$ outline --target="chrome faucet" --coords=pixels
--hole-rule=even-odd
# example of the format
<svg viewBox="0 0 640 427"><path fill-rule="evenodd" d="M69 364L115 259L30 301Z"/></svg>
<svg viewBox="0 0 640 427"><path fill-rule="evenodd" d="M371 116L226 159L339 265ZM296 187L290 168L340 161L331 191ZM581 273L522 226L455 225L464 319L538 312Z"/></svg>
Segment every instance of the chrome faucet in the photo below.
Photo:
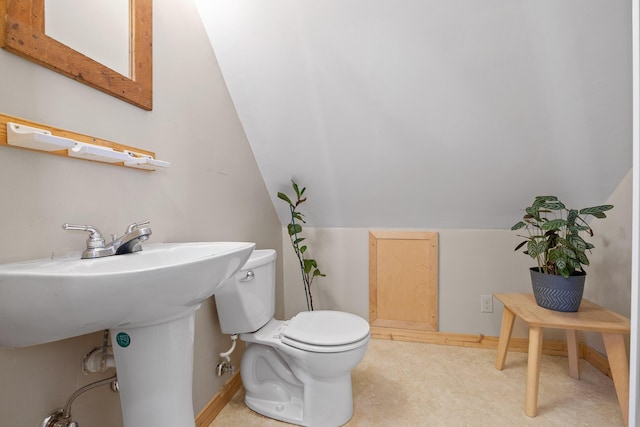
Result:
<svg viewBox="0 0 640 427"><path fill-rule="evenodd" d="M147 240L152 233L151 229L143 226L149 224L149 220L129 225L123 235L119 237L113 235L113 240L107 244L97 228L87 225L62 224L62 228L66 230L71 230L88 231L90 235L86 242L88 247L82 252L81 259L87 259L132 253L142 250L141 242Z"/></svg>

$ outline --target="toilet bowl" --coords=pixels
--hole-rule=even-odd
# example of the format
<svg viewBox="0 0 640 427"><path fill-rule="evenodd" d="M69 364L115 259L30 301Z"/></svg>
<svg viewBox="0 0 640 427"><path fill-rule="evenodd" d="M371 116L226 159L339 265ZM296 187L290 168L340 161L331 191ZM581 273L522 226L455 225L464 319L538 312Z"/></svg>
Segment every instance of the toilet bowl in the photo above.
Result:
<svg viewBox="0 0 640 427"><path fill-rule="evenodd" d="M351 380L351 372L364 357L370 337L369 325L364 319L353 314L336 311L320 311L302 312L287 321L273 319L275 304L275 265L276 253L272 250L256 250L241 270L232 278L218 287L214 293L222 332L237 335L248 344L241 361L240 371L245 392L245 404L253 410L268 417L303 426L322 427L341 426L353 416L353 400Z"/></svg>

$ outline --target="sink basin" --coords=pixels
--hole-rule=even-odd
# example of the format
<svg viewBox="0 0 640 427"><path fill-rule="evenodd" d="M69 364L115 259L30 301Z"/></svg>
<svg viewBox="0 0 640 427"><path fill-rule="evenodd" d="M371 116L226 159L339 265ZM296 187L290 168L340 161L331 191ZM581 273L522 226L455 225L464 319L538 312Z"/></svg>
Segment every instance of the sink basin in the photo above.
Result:
<svg viewBox="0 0 640 427"><path fill-rule="evenodd" d="M95 259L80 259L80 255L55 259L45 259L0 265L0 347L19 347L40 344L106 329L110 330L119 386L124 427L155 427L163 425L179 427L195 427L192 396L193 357L195 312L205 299L213 295L215 288L229 278L244 265L255 247L254 243L232 242L204 242L145 245L143 251Z"/></svg>
<svg viewBox="0 0 640 427"><path fill-rule="evenodd" d="M212 295L215 287L230 277L246 262L255 245L243 242L205 242L189 243L148 244L140 252L94 259L80 259L80 255L55 259L45 259L0 265L0 347L20 347L45 343L107 329L140 327L163 323L186 316L195 311L204 300Z"/></svg>

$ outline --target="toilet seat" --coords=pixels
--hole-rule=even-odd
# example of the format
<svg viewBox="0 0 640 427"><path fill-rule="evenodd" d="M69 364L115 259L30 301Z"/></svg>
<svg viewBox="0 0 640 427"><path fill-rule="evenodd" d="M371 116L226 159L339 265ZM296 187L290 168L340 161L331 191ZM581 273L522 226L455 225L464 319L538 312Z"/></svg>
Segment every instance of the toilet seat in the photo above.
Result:
<svg viewBox="0 0 640 427"><path fill-rule="evenodd" d="M292 318L281 332L280 338L282 343L302 350L316 352L338 352L347 351L362 345L362 341L369 338L369 324L360 317L348 312L328 311L318 311L302 312Z"/></svg>

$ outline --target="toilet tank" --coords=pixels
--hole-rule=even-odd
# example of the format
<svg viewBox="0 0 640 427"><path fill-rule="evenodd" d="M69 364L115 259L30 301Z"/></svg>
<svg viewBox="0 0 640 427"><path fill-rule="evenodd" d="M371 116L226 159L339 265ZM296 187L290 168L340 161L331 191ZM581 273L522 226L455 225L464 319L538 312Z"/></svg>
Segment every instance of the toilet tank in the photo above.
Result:
<svg viewBox="0 0 640 427"><path fill-rule="evenodd" d="M276 251L271 249L265 250L254 250L245 265L232 277L216 289L214 293L220 325L223 333L228 334L250 333L259 329L274 317L275 309L275 269Z"/></svg>

